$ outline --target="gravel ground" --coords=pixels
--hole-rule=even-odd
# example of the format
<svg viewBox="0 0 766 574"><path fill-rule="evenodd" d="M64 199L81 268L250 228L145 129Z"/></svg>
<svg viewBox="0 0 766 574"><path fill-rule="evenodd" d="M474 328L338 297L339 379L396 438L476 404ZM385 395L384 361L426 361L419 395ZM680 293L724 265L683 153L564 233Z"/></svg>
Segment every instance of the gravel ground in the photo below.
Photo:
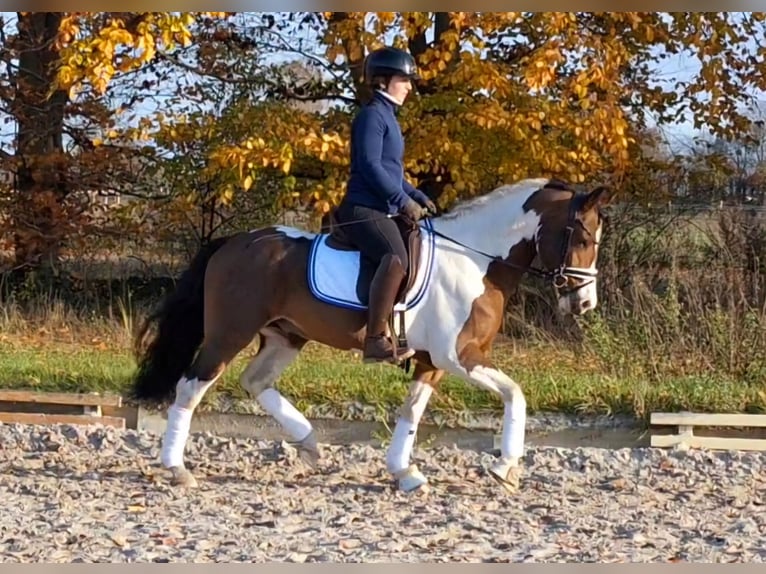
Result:
<svg viewBox="0 0 766 574"><path fill-rule="evenodd" d="M395 491L384 467L384 450L363 446L324 447L325 461L316 473L305 467L288 444L194 434L187 448L187 461L201 484L194 490L170 487L167 474L157 466L159 438L148 433L107 428L66 426L38 427L0 424L0 562L271 561L391 561L396 562L493 561L669 561L766 562L766 458L763 454L689 451L529 448L521 491L511 497L483 473L491 455L454 449L419 450L415 459L432 482L429 494L409 495Z"/></svg>

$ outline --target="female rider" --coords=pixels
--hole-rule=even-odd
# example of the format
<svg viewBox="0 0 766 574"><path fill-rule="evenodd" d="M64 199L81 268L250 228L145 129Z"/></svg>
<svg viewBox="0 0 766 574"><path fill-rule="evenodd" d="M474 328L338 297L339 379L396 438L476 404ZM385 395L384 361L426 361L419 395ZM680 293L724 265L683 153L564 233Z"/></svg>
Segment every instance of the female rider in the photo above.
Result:
<svg viewBox="0 0 766 574"><path fill-rule="evenodd" d="M363 355L364 362L394 362L394 342L385 336L386 325L409 264L407 250L399 226L390 216L405 217L416 223L429 211L435 214L436 206L425 194L405 180L403 167L404 141L396 113L412 89L412 81L418 78L414 58L406 52L392 47L386 47L371 52L365 60L364 80L373 91L371 101L362 107L352 122L350 142L351 146L350 176L346 193L336 211L336 220L344 226L343 233L355 244L362 254L377 266L370 286L367 323ZM412 348L396 348L396 359L401 362L415 354Z"/></svg>

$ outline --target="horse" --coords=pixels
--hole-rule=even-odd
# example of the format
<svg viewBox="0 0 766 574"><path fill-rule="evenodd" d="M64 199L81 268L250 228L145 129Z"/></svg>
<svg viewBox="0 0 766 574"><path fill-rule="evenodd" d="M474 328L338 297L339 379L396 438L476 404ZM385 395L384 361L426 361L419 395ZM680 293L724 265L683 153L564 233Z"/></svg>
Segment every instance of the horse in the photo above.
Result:
<svg viewBox="0 0 766 574"><path fill-rule="evenodd" d="M416 350L408 394L400 409L384 459L396 489L407 492L429 489L427 477L410 460L417 428L430 397L446 372L501 397L503 405L500 453L487 470L490 477L511 494L519 489L525 440L526 400L520 384L494 365L489 356L493 341L500 328L506 302L527 272L551 282L561 314L581 315L597 307L597 257L605 220L602 210L614 196L607 185L581 192L557 179L530 178L499 186L486 194L459 202L450 210L401 227L407 237L412 261L388 323L387 335L405 340ZM362 349L366 328L365 297L371 274L359 252L345 241L340 227L315 233L288 226L272 225L215 238L196 253L174 287L140 325L136 335L137 370L131 384L131 395L140 401L169 405L160 458L174 486L197 486L196 479L183 463L193 410L239 352L259 338L258 350L240 376L239 383L267 414L275 418L303 459L314 469L323 455L311 423L276 387L277 380L310 340L340 350ZM537 257L541 267L532 266Z"/></svg>

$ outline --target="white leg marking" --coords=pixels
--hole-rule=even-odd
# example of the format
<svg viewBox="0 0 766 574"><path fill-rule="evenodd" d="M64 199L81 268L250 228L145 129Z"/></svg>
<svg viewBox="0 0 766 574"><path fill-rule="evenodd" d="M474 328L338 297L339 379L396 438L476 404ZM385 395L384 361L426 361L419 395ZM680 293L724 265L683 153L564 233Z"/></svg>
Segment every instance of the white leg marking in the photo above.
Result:
<svg viewBox="0 0 766 574"><path fill-rule="evenodd" d="M399 414L388 450L386 460L387 468L397 481L399 489L405 492L427 489L427 479L414 464L410 464L410 459L416 436L418 425L433 391L433 386L418 380L412 383L407 396Z"/></svg>
<svg viewBox="0 0 766 574"><path fill-rule="evenodd" d="M501 371L490 367L476 366L468 374L470 380L487 389L496 393L502 398L504 405L503 425L501 439L501 455L489 469L490 474L509 492L514 493L519 487L521 471L520 460L523 455L525 440L526 410L526 401L520 386Z"/></svg>
<svg viewBox="0 0 766 574"><path fill-rule="evenodd" d="M257 400L266 412L273 416L292 439L296 441L301 441L307 438L312 432L312 427L310 423L301 412L294 407L291 403L274 388L267 388L258 395Z"/></svg>
<svg viewBox="0 0 766 574"><path fill-rule="evenodd" d="M241 377L241 383L250 395L255 398L266 413L275 418L288 435L295 441L302 441L308 438L312 431L312 426L302 413L298 410L278 391L273 386L281 374L295 359L300 351L287 343L285 339L275 334L270 334L262 339L262 347L244 371Z"/></svg>
<svg viewBox="0 0 766 574"><path fill-rule="evenodd" d="M396 423L391 442L387 451L387 456L386 460L388 471L395 474L408 468L413 447L417 432L418 425L433 391L432 386L417 380L411 384L408 395L405 400Z"/></svg>
<svg viewBox="0 0 766 574"><path fill-rule="evenodd" d="M490 367L478 366L472 369L469 374L470 379L490 391L497 393L503 399L504 407L503 427L501 442L501 458L516 465L523 454L525 439L526 411L526 401L521 387L501 371Z"/></svg>
<svg viewBox="0 0 766 574"><path fill-rule="evenodd" d="M298 356L300 349L293 346L280 334L267 329L261 332L262 339L261 348L245 370L241 378L241 383L250 395L256 399L265 412L274 418L293 441L297 442L300 457L311 467L316 467L321 457L319 445L311 424L301 412L273 387L281 374Z"/></svg>
<svg viewBox="0 0 766 574"><path fill-rule="evenodd" d="M161 463L167 468L184 467L183 454L190 430L192 416L194 410L201 400L208 388L214 383L216 379L209 381L200 381L196 378L189 380L182 376L176 387L176 397L174 402L168 410L168 415L161 453Z"/></svg>
<svg viewBox="0 0 766 574"><path fill-rule="evenodd" d="M524 396L519 394L510 402L504 402L504 409L503 428L501 442L501 455L503 458L518 459L523 456L525 439L526 407L526 402Z"/></svg>

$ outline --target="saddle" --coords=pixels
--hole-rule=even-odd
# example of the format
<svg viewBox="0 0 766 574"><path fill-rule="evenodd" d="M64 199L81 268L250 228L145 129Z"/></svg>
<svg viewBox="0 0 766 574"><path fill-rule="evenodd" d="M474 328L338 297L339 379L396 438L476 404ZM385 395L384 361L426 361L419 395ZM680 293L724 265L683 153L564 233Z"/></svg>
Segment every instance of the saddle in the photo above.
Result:
<svg viewBox="0 0 766 574"><path fill-rule="evenodd" d="M409 265L396 296L394 305L404 302L407 293L413 286L417 278L420 264L421 246L421 227L404 215L393 219L397 226L404 240L405 247L408 255ZM344 232L344 226L337 220L337 212L333 211L329 219L329 232L326 241L327 246L340 251L361 251L358 247L354 245ZM407 339L404 316L404 310L398 310L391 308L388 323L392 335L398 331L394 328L396 314L398 314L399 324L397 339L398 345L402 347L407 346ZM411 357L398 365L406 372L410 371ZM369 279L363 280L365 292L369 287ZM360 275L370 275L363 270ZM367 267L362 263L362 270Z"/></svg>
<svg viewBox="0 0 766 574"><path fill-rule="evenodd" d="M402 303L406 294L412 287L417 276L420 263L421 239L421 227L404 216L400 216L393 219L403 237L408 256L409 266L404 279L397 294L396 303ZM326 242L327 246L340 251L359 251L358 247L354 245L344 232L344 227L337 219L337 212L333 211L329 219L329 234Z"/></svg>

